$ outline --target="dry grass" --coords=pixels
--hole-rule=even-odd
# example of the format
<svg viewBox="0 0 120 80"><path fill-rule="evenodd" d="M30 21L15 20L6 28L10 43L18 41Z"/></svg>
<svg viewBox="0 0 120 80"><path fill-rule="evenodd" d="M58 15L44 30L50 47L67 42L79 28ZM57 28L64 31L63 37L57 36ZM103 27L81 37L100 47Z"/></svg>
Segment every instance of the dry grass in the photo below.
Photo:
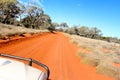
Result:
<svg viewBox="0 0 120 80"><path fill-rule="evenodd" d="M82 59L82 63L85 64L92 66L96 66L94 67L98 66L99 62L99 59L96 59L91 57L87 57Z"/></svg>
<svg viewBox="0 0 120 80"><path fill-rule="evenodd" d="M30 29L22 27L18 27L11 25L1 24L0 22L0 38L7 36L20 35L26 33L35 34L36 33L45 32L49 32L46 30L44 31L42 30L43 31L39 30Z"/></svg>
<svg viewBox="0 0 120 80"><path fill-rule="evenodd" d="M85 64L92 66L96 66L95 67L99 65L100 60L100 56L97 55L93 53L89 53L81 52L76 53L78 54L79 57L80 55L81 61L84 65Z"/></svg>
<svg viewBox="0 0 120 80"><path fill-rule="evenodd" d="M107 41L96 40L82 37L74 35L65 35L68 36L71 40L71 42L77 44L79 49L77 53L77 55L81 58L81 62L84 64L91 65L91 66L95 66L96 68L96 72L102 74L112 77L113 77L117 80L120 80L120 67L116 67L111 64L114 63L120 64L120 44L105 42Z"/></svg>
<svg viewBox="0 0 120 80"><path fill-rule="evenodd" d="M85 58L87 53L86 52L82 52L80 49L77 53L78 56L83 59L84 58Z"/></svg>
<svg viewBox="0 0 120 80"><path fill-rule="evenodd" d="M70 42L74 44L78 44L78 41L71 40Z"/></svg>
<svg viewBox="0 0 120 80"><path fill-rule="evenodd" d="M106 75L112 77L113 77L117 80L120 80L120 68L118 68L114 66L113 66L109 63L104 63L106 62L99 64L96 69L97 73Z"/></svg>

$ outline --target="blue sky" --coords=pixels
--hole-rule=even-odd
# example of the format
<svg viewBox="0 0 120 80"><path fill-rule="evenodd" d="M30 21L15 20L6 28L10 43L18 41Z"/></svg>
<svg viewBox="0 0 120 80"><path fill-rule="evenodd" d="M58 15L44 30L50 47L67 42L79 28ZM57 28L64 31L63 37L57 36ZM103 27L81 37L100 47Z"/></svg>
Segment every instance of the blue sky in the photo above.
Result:
<svg viewBox="0 0 120 80"><path fill-rule="evenodd" d="M90 27L96 27L102 30L103 34L106 36L119 37L120 39L120 0L40 0L30 0L36 2L42 7L45 12L46 13L50 16L53 22L57 22L59 23L63 22L67 22L69 26L75 25L79 25L82 26L82 25ZM24 2L27 0L19 0Z"/></svg>

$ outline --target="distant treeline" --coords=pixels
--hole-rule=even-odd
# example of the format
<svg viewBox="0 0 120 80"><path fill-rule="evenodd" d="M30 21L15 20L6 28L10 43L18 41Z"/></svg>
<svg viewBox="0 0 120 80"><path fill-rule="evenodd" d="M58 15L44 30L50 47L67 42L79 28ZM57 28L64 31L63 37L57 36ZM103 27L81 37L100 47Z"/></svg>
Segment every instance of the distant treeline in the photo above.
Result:
<svg viewBox="0 0 120 80"><path fill-rule="evenodd" d="M120 45L120 39L116 37L111 37L103 36L103 34L101 30L96 27L88 28L90 27L84 26L79 26L81 27L77 26L72 26L74 27L68 27L68 28L64 30L60 29L60 30L70 34L72 35L72 34L80 36L89 38L93 39L104 40L105 41L119 43Z"/></svg>
<svg viewBox="0 0 120 80"><path fill-rule="evenodd" d="M119 39L116 37L111 37L103 36L103 34L101 30L96 27L88 28L90 27L84 26L75 26L69 27L67 23L65 22L61 22L63 23L59 24L55 22L51 24L53 25L51 26L54 26L55 27L57 31L65 32L71 34L72 36L72 34L80 36L89 38L94 39L102 40L110 42L120 43L120 39Z"/></svg>

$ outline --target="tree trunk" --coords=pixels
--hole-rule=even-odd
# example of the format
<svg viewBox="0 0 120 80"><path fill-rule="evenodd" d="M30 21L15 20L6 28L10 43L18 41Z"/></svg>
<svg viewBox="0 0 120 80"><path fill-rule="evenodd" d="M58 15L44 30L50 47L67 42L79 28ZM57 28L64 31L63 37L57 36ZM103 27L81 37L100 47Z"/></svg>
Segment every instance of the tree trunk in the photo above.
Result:
<svg viewBox="0 0 120 80"><path fill-rule="evenodd" d="M9 13L8 12L6 16L3 20L2 23L6 23L7 22L9 17Z"/></svg>

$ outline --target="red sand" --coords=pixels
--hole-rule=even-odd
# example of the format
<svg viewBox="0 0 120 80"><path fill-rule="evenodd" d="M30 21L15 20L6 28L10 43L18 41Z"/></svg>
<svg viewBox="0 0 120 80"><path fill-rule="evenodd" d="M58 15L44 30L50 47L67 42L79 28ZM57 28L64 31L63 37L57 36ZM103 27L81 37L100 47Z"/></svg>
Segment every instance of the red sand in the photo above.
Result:
<svg viewBox="0 0 120 80"><path fill-rule="evenodd" d="M14 44L13 42L9 45L1 47L0 48L0 52L7 53L14 55L15 55L28 58L32 58L41 62L45 64L49 67L51 72L50 76L50 80L114 80L114 79L103 75L97 74L96 73L95 67L91 67L86 65L84 65L80 63L80 59L76 56L77 48L77 46L73 44L69 43L68 37L67 39L63 34L59 33L55 34L53 34L43 35L45 34L39 35L30 39L23 40L19 41L14 41Z"/></svg>
<svg viewBox="0 0 120 80"><path fill-rule="evenodd" d="M114 63L111 64L114 66L120 68L120 64Z"/></svg>
<svg viewBox="0 0 120 80"><path fill-rule="evenodd" d="M114 53L114 51L106 48L102 48L102 52L103 51L106 53Z"/></svg>

